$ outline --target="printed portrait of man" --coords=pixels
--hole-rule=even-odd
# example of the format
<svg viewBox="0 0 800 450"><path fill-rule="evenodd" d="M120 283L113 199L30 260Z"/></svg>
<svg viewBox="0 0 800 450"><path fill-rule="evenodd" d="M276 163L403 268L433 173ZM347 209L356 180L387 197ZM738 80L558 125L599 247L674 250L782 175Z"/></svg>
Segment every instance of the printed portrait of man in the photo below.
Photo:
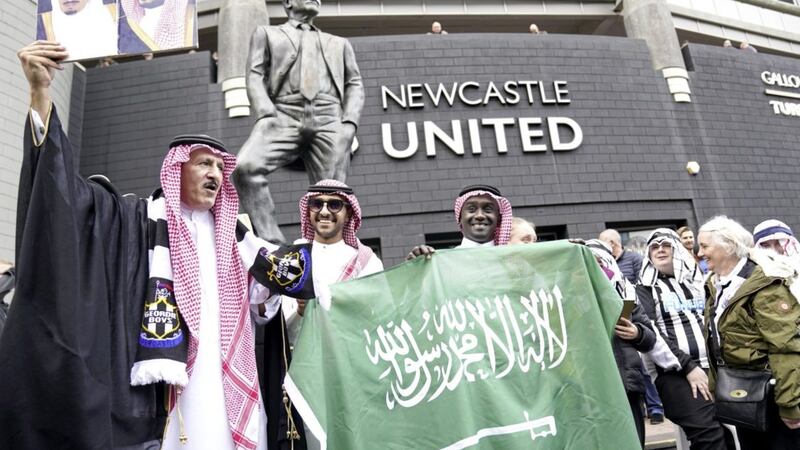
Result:
<svg viewBox="0 0 800 450"><path fill-rule="evenodd" d="M40 0L38 4L37 39L57 41L63 45L69 54L69 60L80 60L103 57L117 54L117 5L116 0Z"/></svg>
<svg viewBox="0 0 800 450"><path fill-rule="evenodd" d="M121 9L119 24L119 54L127 54L146 53L179 48L197 47L196 0L119 0Z"/></svg>

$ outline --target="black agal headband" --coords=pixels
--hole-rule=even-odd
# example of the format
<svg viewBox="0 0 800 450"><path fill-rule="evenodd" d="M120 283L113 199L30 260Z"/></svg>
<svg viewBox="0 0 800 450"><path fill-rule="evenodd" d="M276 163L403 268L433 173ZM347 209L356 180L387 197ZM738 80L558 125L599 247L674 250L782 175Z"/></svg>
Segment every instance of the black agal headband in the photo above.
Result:
<svg viewBox="0 0 800 450"><path fill-rule="evenodd" d="M186 134L184 135L179 135L174 137L169 146L169 148L173 148L179 145L192 145L199 144L204 145L224 153L229 153L222 142L210 136L201 134Z"/></svg>
<svg viewBox="0 0 800 450"><path fill-rule="evenodd" d="M475 184L477 185L472 185L464 187L460 192L458 196L460 197L469 192L478 191L485 191L495 195L499 197L503 197L499 190L495 187L489 185L481 184Z"/></svg>
<svg viewBox="0 0 800 450"><path fill-rule="evenodd" d="M328 194L343 193L349 195L353 195L353 189L347 186L330 186L310 185L308 188L308 192L323 194Z"/></svg>

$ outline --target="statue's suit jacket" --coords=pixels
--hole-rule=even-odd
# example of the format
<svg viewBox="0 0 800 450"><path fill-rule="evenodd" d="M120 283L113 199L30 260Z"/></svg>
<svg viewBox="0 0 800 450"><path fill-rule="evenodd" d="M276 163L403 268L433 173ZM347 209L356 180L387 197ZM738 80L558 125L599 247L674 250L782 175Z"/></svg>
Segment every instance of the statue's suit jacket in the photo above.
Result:
<svg viewBox="0 0 800 450"><path fill-rule="evenodd" d="M275 114L274 98L284 82L288 82L287 76L293 65L300 56L301 31L294 27L297 22L290 21L278 26L261 26L256 29L251 38L248 60L247 83L248 96L257 120ZM319 31L318 35L326 68L334 84L342 105L342 122L350 122L357 126L364 101L364 89L352 46L347 39Z"/></svg>

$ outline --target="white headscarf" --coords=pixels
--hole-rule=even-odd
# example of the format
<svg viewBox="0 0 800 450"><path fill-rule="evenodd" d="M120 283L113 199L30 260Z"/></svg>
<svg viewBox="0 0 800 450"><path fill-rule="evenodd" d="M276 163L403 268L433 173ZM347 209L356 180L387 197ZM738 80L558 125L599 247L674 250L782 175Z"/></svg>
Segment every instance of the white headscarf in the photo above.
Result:
<svg viewBox="0 0 800 450"><path fill-rule="evenodd" d="M764 242L777 239L784 250L786 256L794 256L800 254L800 245L788 225L778 220L772 219L761 222L754 228L753 233L755 242L753 246L758 247Z"/></svg>
<svg viewBox="0 0 800 450"><path fill-rule="evenodd" d="M672 260L673 264L673 276L679 283L683 284L691 289L693 295L700 298L703 294L703 275L696 263L695 259L681 243L679 237L673 230L666 228L660 228L653 231L647 239L647 254L642 266L639 277L642 284L650 287L654 286L658 277L658 271L650 258L649 245L655 242L659 242L667 241L671 243L673 254Z"/></svg>
<svg viewBox="0 0 800 450"><path fill-rule="evenodd" d="M108 8L104 5L102 0L89 0L82 11L69 15L63 13L59 0L52 0L52 19L54 36L67 50L70 60L78 60L103 57L117 54L117 41L118 35L117 24Z"/></svg>

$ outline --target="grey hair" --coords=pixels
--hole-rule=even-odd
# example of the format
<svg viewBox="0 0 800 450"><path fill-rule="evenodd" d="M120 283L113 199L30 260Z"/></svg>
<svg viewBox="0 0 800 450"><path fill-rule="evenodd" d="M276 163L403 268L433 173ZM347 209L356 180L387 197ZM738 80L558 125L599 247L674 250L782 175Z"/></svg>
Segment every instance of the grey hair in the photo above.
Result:
<svg viewBox="0 0 800 450"><path fill-rule="evenodd" d="M522 225L528 225L535 230L535 226L534 223L523 218L514 216L512 219L512 226L517 225L517 226Z"/></svg>
<svg viewBox="0 0 800 450"><path fill-rule="evenodd" d="M703 224L698 231L698 234L704 232L710 234L713 242L724 248L729 255L734 255L739 258L748 256L749 250L754 244L753 238L752 234L737 222L725 216L715 216Z"/></svg>

